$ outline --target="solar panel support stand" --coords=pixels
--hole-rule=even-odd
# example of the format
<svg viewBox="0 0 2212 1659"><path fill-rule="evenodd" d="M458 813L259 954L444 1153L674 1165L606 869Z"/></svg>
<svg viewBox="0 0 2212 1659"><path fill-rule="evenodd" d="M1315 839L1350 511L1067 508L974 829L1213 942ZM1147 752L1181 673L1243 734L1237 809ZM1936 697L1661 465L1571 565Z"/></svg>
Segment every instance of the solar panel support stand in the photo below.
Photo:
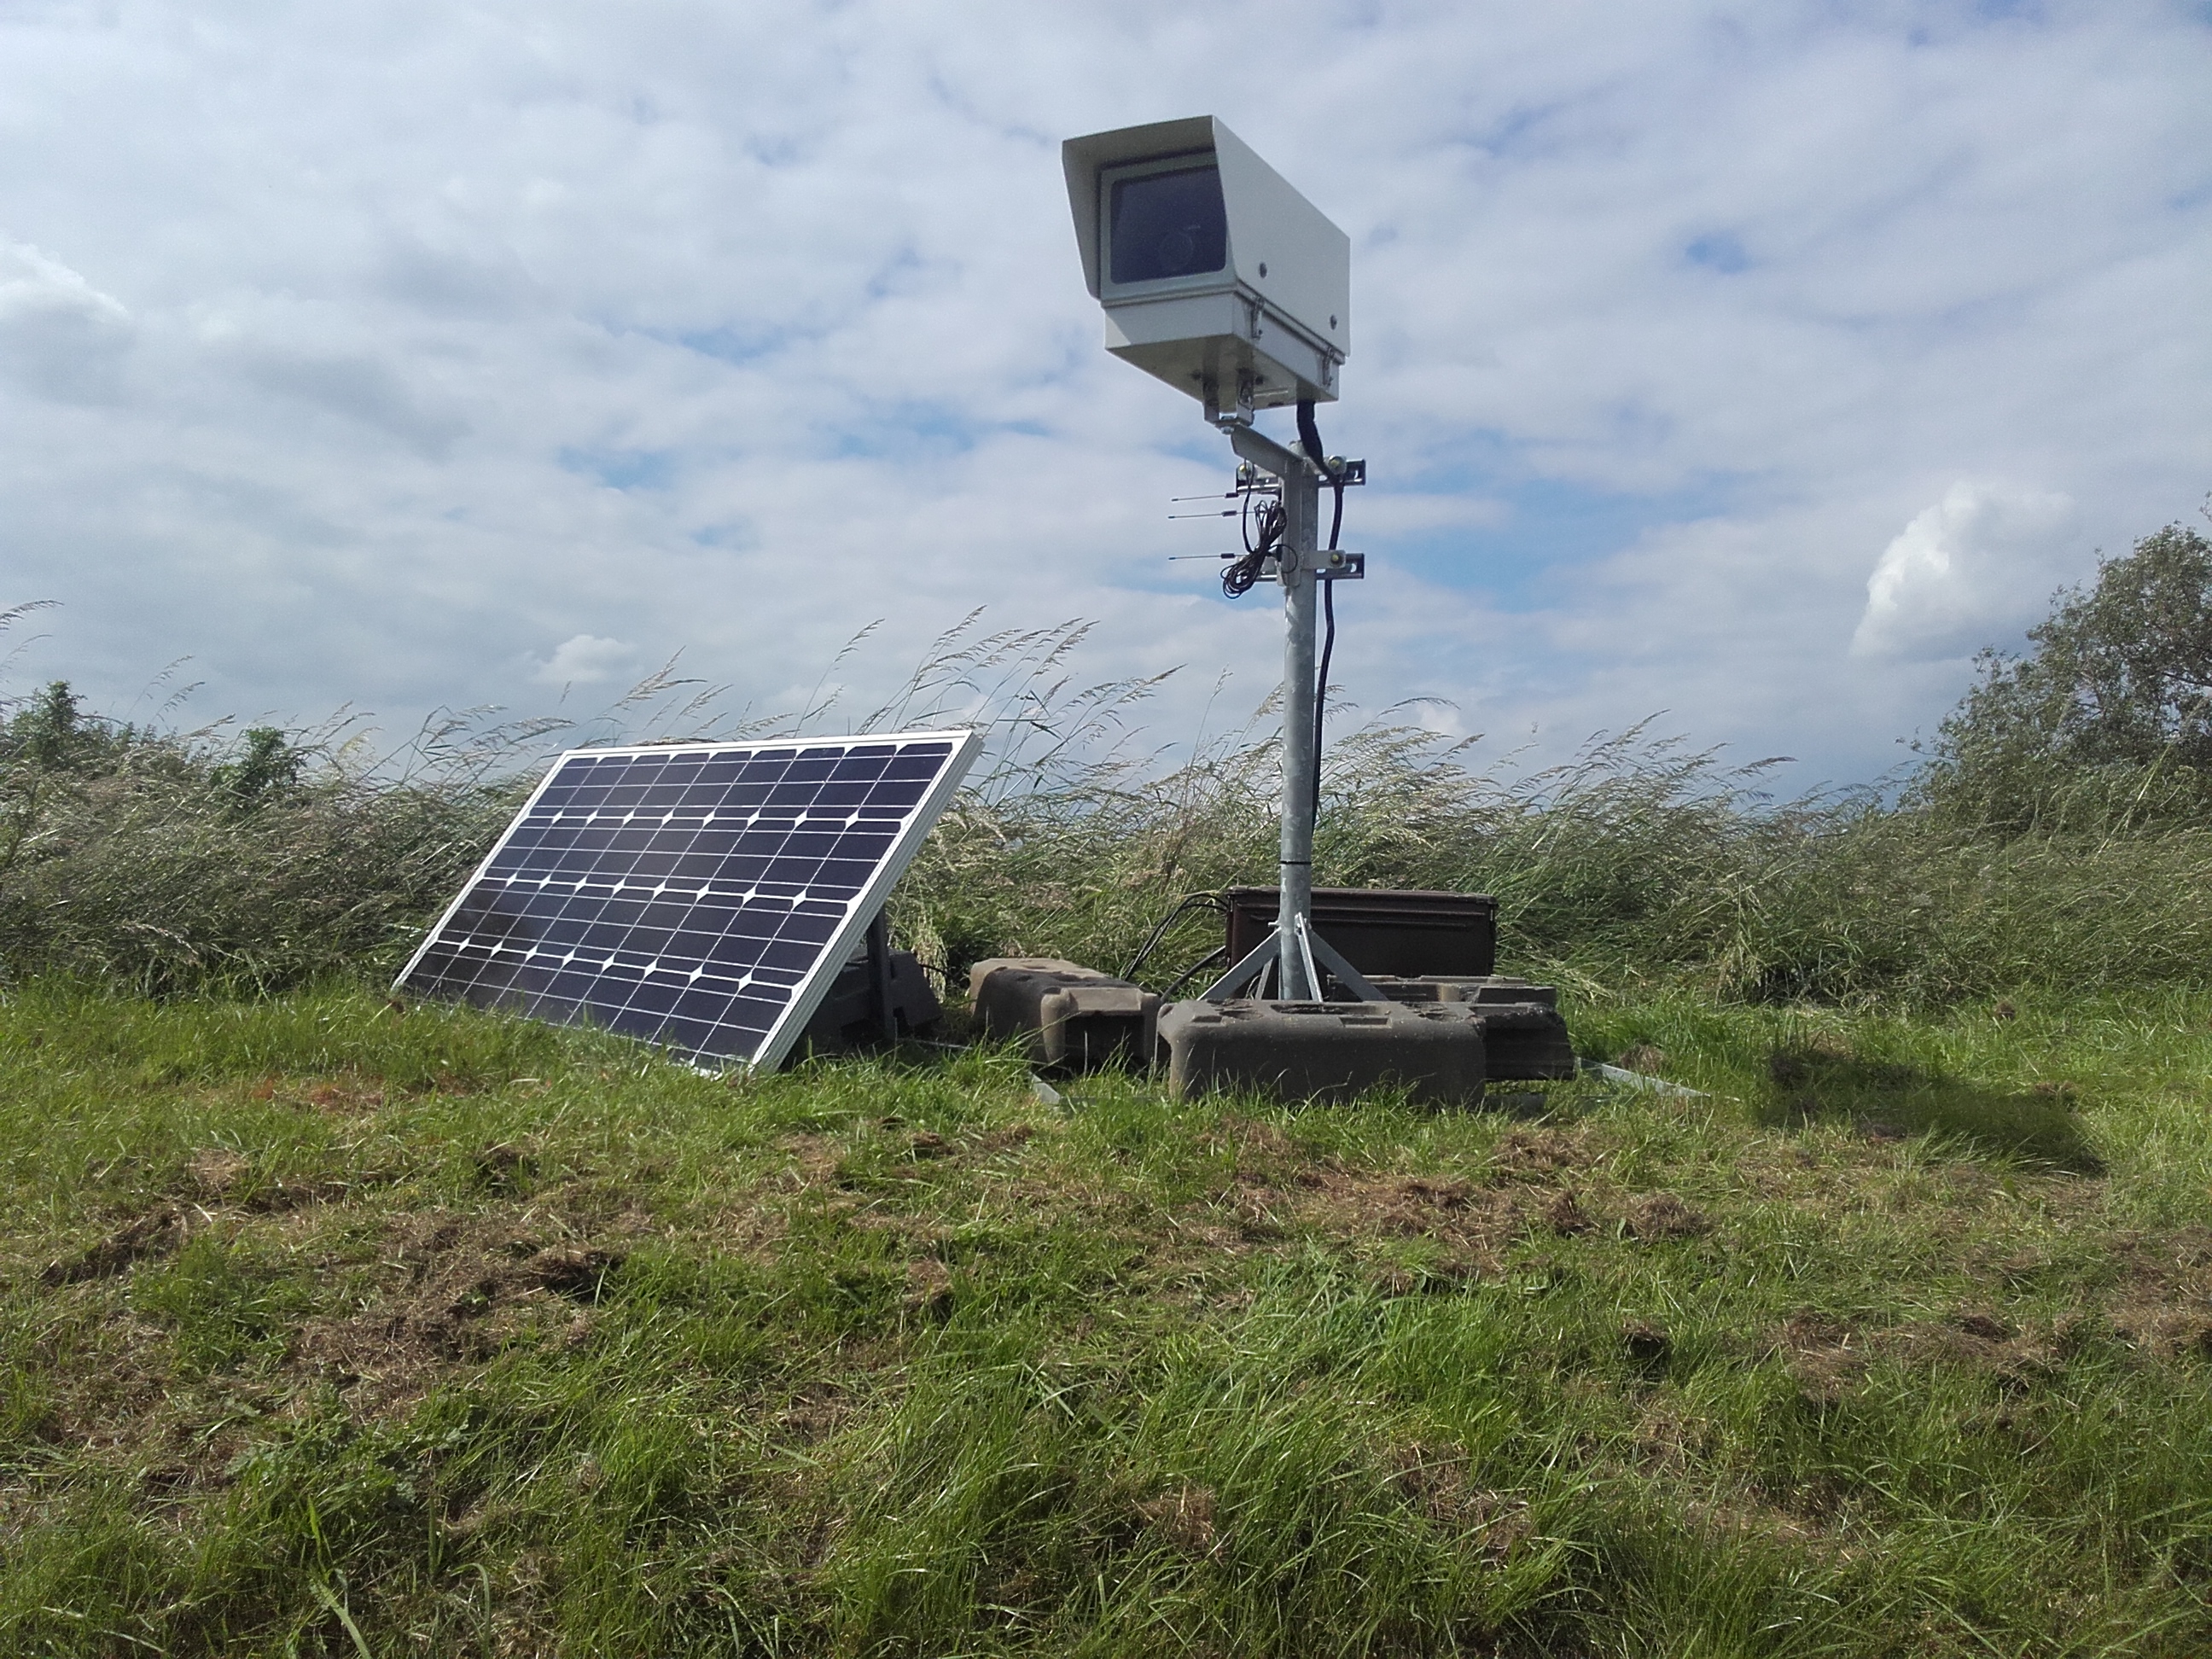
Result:
<svg viewBox="0 0 2212 1659"><path fill-rule="evenodd" d="M1311 874L1317 759L1315 740L1316 595L1323 575L1317 548L1321 477L1312 459L1258 433L1247 418L1222 420L1236 454L1280 481L1285 523L1275 570L1285 599L1283 783L1279 861L1279 901L1276 932L1201 994L1204 1000L1218 1001L1266 991L1271 972L1278 999L1320 1001L1323 968L1362 1000L1383 1001L1382 996L1312 928Z"/></svg>
<svg viewBox="0 0 2212 1659"><path fill-rule="evenodd" d="M867 960L875 1012L881 1035L886 1043L896 1044L898 1036L892 991L892 968L887 920L880 908L868 924L866 935Z"/></svg>

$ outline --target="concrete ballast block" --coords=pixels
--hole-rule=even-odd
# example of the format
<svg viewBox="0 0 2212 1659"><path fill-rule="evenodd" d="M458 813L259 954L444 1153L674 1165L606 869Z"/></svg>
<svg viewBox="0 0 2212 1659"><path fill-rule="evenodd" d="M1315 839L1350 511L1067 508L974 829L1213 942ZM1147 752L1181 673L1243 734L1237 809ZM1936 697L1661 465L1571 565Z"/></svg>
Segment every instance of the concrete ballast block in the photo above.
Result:
<svg viewBox="0 0 2212 1659"><path fill-rule="evenodd" d="M1056 1069L1083 1071L1115 1063L1142 1067L1151 1056L1160 1000L1155 993L1067 960L1054 958L992 958L975 963L970 972L970 991L975 1013L989 1040L1024 1039L1033 1064Z"/></svg>
<svg viewBox="0 0 2212 1659"><path fill-rule="evenodd" d="M1223 1002L1178 1001L1160 1010L1157 1044L1172 1094L1182 1099L1211 1090L1255 1089L1290 1099L1345 1100L1381 1085L1404 1086L1416 1103L1472 1106L1481 1100L1486 1072L1484 1012L1467 1004L1324 1003L1233 1000Z"/></svg>
<svg viewBox="0 0 2212 1659"><path fill-rule="evenodd" d="M1472 1005L1485 1016L1488 1042L1487 1075L1492 1081L1565 1079L1576 1075L1577 1061L1565 1022L1557 1011L1557 988L1507 976L1424 975L1411 977L1376 976L1370 982L1391 1000L1417 1005L1437 1002Z"/></svg>

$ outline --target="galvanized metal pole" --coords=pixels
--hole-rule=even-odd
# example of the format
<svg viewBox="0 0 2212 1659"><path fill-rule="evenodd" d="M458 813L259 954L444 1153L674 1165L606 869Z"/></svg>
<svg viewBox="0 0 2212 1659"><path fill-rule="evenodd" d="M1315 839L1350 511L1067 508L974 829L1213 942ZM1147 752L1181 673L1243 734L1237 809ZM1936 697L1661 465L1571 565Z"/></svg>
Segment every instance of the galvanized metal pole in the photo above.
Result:
<svg viewBox="0 0 2212 1659"><path fill-rule="evenodd" d="M1286 1000L1320 1000L1321 986L1310 982L1303 933L1310 928L1312 852L1315 830L1315 775L1317 763L1314 739L1319 482L1313 466L1295 463L1280 473L1285 524L1279 559L1286 629L1283 687L1282 799L1279 866L1279 900L1278 927L1279 996Z"/></svg>
<svg viewBox="0 0 2212 1659"><path fill-rule="evenodd" d="M1280 1000L1318 1000L1317 966L1323 966L1362 997L1380 997L1311 927L1311 862L1315 822L1315 678L1319 483L1318 471L1298 450L1287 448L1253 429L1248 420L1220 421L1238 456L1280 482L1285 531L1276 550L1277 573L1284 594L1285 631L1282 698L1284 727L1277 930L1263 946L1256 946L1202 994L1213 1002L1236 996L1263 975L1271 958L1277 969L1275 995Z"/></svg>

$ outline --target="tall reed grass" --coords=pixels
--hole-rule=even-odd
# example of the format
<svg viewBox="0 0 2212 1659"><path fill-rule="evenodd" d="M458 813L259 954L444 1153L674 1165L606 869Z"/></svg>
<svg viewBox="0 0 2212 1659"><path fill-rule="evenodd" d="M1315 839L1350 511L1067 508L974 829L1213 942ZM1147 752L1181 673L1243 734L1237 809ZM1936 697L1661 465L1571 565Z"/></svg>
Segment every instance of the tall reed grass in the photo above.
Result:
<svg viewBox="0 0 2212 1659"><path fill-rule="evenodd" d="M307 734L145 729L78 715L64 687L7 704L0 740L0 969L13 976L58 972L160 992L211 985L267 989L327 976L388 974L482 854L551 748L595 738L647 741L979 723L990 733L986 758L916 861L894 900L894 927L948 977L988 954L1057 954L1118 969L1184 896L1273 879L1279 769L1271 704L1237 727L1180 751L1152 745L1140 720L1158 678L1091 683L1077 671L1087 625L991 631L976 614L939 640L896 696L855 718L827 690L794 715L732 714L715 689L662 673L587 726L454 716L385 752L343 722ZM2196 783L2156 768L2103 768L2028 781L2042 806L2026 821L1976 805L2024 787L1930 764L1892 786L1776 801L1751 768L1642 726L1594 738L1566 763L1533 769L1432 733L1399 708L1333 735L1326 759L1316 877L1322 884L1431 887L1496 894L1504 966L1597 994L1672 981L1725 999L1936 1005L2032 988L2100 990L2212 982L2212 838L2180 799ZM1163 988L1219 941L1219 922L1200 908L1175 924L1144 973Z"/></svg>

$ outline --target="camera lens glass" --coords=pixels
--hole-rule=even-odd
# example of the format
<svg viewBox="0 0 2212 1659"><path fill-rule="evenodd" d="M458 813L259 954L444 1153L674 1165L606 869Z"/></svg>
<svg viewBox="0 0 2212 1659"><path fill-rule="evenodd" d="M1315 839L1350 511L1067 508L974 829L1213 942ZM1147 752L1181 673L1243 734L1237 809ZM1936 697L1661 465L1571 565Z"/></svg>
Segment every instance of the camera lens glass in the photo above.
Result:
<svg viewBox="0 0 2212 1659"><path fill-rule="evenodd" d="M1110 280L1116 284L1146 282L1220 270L1226 263L1227 227L1218 170L1212 164L1119 179L1112 184L1110 200Z"/></svg>

